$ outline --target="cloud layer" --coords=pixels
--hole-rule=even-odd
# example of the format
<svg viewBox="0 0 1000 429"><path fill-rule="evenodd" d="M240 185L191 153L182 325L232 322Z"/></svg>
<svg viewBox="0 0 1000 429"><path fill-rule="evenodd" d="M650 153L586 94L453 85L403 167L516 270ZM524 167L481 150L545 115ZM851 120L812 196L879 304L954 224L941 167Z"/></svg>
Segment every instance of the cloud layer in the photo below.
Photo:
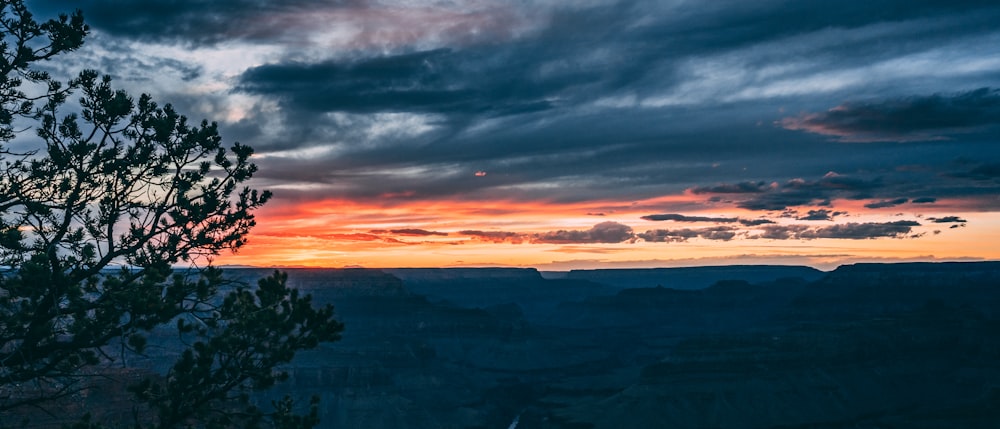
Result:
<svg viewBox="0 0 1000 429"><path fill-rule="evenodd" d="M195 119L217 120L224 136L257 148L255 185L275 191L274 213L299 212L298 223L328 229L325 239L396 246L462 242L604 247L620 244L697 243L731 246L764 240L891 239L920 235L926 227L899 219L925 218L928 225L988 228L967 214L1000 212L1000 28L1000 5L991 0L877 0L836 2L599 0L583 2L522 1L290 0L181 0L154 3L136 0L32 0L28 5L42 17L80 7L95 31L85 48L62 63L47 64L55 75L69 75L81 67L99 67L133 92L147 91ZM319 202L335 207L347 201L366 215L358 220L348 209L323 214L324 223L309 221L317 214L294 208ZM490 204L500 202L515 207L545 207L525 216ZM595 214L609 220L589 228L566 227L592 221ZM447 209L452 203L466 208L459 214Z"/></svg>

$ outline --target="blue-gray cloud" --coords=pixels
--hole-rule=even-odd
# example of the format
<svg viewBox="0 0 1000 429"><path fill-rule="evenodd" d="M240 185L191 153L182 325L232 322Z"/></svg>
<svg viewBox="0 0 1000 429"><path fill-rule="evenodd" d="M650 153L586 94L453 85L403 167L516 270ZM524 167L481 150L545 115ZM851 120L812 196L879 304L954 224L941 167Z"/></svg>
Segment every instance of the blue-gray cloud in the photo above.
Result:
<svg viewBox="0 0 1000 429"><path fill-rule="evenodd" d="M820 209L816 210L809 210L805 216L801 216L796 218L797 220L816 221L832 221L835 216L846 214L845 212L839 211L835 211L824 209Z"/></svg>
<svg viewBox="0 0 1000 429"><path fill-rule="evenodd" d="M927 218L934 223L966 223L967 221L957 216L947 216L939 218L933 217Z"/></svg>
<svg viewBox="0 0 1000 429"><path fill-rule="evenodd" d="M756 182L743 182L728 184L719 184L704 186L698 186L690 188L689 191L695 194L735 194L758 193L766 192L769 188L769 184L762 181Z"/></svg>
<svg viewBox="0 0 1000 429"><path fill-rule="evenodd" d="M368 231L372 234L391 234L407 236L447 236L448 233L436 231L431 231L422 229L408 228L401 229L391 229L387 230L383 229Z"/></svg>
<svg viewBox="0 0 1000 429"><path fill-rule="evenodd" d="M738 222L738 218L715 217L695 216L690 216L679 214L655 214L651 215L642 216L641 219L653 221L666 221L689 222L705 222L728 223Z"/></svg>
<svg viewBox="0 0 1000 429"><path fill-rule="evenodd" d="M951 174L952 177L967 178L979 181L983 181L1000 179L1000 162L992 162L980 164L966 171Z"/></svg>
<svg viewBox="0 0 1000 429"><path fill-rule="evenodd" d="M31 4L41 10L47 12L81 9L91 26L109 34L128 39L161 43L178 43L192 45L213 44L240 39L265 42L295 32L294 23L275 18L281 14L336 7L342 8L363 6L364 1L288 0L275 1L257 0L181 0L159 1L129 0L30 0Z"/></svg>
<svg viewBox="0 0 1000 429"><path fill-rule="evenodd" d="M864 205L864 207L874 209L894 207L900 205L907 203L910 200L907 198L895 198L897 199L886 200L882 200L870 203Z"/></svg>
<svg viewBox="0 0 1000 429"><path fill-rule="evenodd" d="M647 242L684 242L694 238L700 238L709 240L726 241L734 239L739 232L738 228L726 226L713 227L696 229L683 228L681 229L662 229L648 230L642 233L636 234L636 236Z"/></svg>
<svg viewBox="0 0 1000 429"><path fill-rule="evenodd" d="M509 231L494 231L472 230L464 230L458 232L459 235L471 237L476 240L497 243L505 243L520 244L526 241L527 239L526 235L521 233Z"/></svg>
<svg viewBox="0 0 1000 429"><path fill-rule="evenodd" d="M860 199L868 197L873 192L883 187L885 183L879 178L869 179L838 174L831 172L816 180L793 179L774 186L760 187L759 192L747 193L748 197L735 202L738 207L753 210L765 210L769 211L782 210L791 207L813 205L829 205L832 198L839 198ZM728 189L723 185L716 185L709 188L700 188L694 193L701 194L711 193L712 189Z"/></svg>
<svg viewBox="0 0 1000 429"><path fill-rule="evenodd" d="M546 75L541 74L537 63L494 65L485 53L440 49L435 50L356 60L334 60L310 64L294 63L262 65L248 70L242 75L239 90L257 94L272 96L284 101L292 108L317 112L341 112L362 113L385 112L423 112L457 114L503 115L550 109L556 104L551 100L564 91L600 79L600 74L595 70L577 69Z"/></svg>
<svg viewBox="0 0 1000 429"><path fill-rule="evenodd" d="M587 243L621 243L627 241L632 240L635 236L631 227L620 223L608 221L594 225L590 230L561 230L535 234L531 237L534 242L541 243L564 244Z"/></svg>
<svg viewBox="0 0 1000 429"><path fill-rule="evenodd" d="M700 222L723 223L738 223L744 226L755 226L776 223L772 220L764 218L748 219L733 217L718 217L696 216L691 216L680 214L654 214L640 217L641 219L651 221L665 221L688 222L693 223Z"/></svg>
<svg viewBox="0 0 1000 429"><path fill-rule="evenodd" d="M770 225L762 227L763 232L759 234L750 236L751 239L763 239L784 240L797 239L802 240L825 239L848 239L855 240L885 238L903 238L912 237L913 228L921 225L914 221L895 221L889 222L854 223L840 224L816 228L803 225Z"/></svg>
<svg viewBox="0 0 1000 429"><path fill-rule="evenodd" d="M759 218L755 219L739 219L739 223L745 226L755 226L771 224L777 223L772 220L763 218Z"/></svg>
<svg viewBox="0 0 1000 429"><path fill-rule="evenodd" d="M951 95L916 96L871 102L850 102L821 113L805 114L798 117L786 118L781 121L782 126L788 129L805 131L819 134L835 136L844 141L914 141L942 139L958 133L974 131L978 128L1000 126L1000 89L980 88L972 91Z"/></svg>
<svg viewBox="0 0 1000 429"><path fill-rule="evenodd" d="M242 120L221 124L225 136L254 146L262 154L326 147L330 150L308 157L261 157L259 179L283 187L278 198L461 199L541 199L555 201L622 198L636 200L687 191L716 203L763 211L829 204L843 198L880 202L908 198L917 205L956 196L972 196L992 205L986 196L1000 192L996 119L1000 75L993 66L1000 6L994 1L873 0L837 2L745 1L687 2L678 7L654 1L564 3L518 2L470 12L457 3L457 13L484 13L482 24L453 28L453 22L421 22L434 37L331 47L317 41L315 17L331 11L368 16L386 11L386 2L348 1L181 0L154 3L136 0L31 0L41 14L80 8L101 38L117 40L116 49L143 49L133 41L192 47L268 45L285 49L254 68L236 71L225 90L211 96L248 95L262 104L249 106ZM132 68L122 65L137 56L122 53L120 64L95 64L141 82L132 70L150 69L147 78L157 79L157 69L168 68L183 78L204 78L204 69L193 63L158 63ZM179 88L172 94L182 106L212 108L212 100ZM878 140L862 146L831 143L830 138ZM827 133L794 132L772 125L785 119L788 126ZM742 226L767 226L764 220L737 219ZM950 162L963 157L980 161L956 167ZM923 170L900 170L903 165L921 165ZM900 146L897 140L928 140ZM346 23L323 22L324 30ZM822 178L830 170L843 174Z"/></svg>
<svg viewBox="0 0 1000 429"><path fill-rule="evenodd" d="M919 222L911 221L893 221L895 222L873 223L851 223L835 225L803 231L798 234L798 238L807 239L827 238L838 239L871 239L884 237L901 238L908 236L911 232L913 227L920 226Z"/></svg>

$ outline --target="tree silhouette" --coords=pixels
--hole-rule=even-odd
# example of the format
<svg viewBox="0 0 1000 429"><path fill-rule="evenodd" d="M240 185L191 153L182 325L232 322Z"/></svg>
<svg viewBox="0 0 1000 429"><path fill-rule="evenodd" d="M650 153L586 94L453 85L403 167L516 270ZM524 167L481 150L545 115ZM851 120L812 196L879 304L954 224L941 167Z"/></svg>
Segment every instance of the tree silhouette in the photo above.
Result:
<svg viewBox="0 0 1000 429"><path fill-rule="evenodd" d="M214 122L192 124L169 105L159 106L146 94L136 99L112 86L110 78L88 70L64 84L36 69L39 63L80 47L88 31L80 11L39 24L20 0L5 0L0 3L0 143L0 265L5 273L0 278L0 413L47 404L91 387L89 382L111 365L122 366L129 355L144 352L151 329L174 325L186 348L166 375L150 376L130 389L139 401L134 426L166 428L190 425L212 427L250 427L268 424L294 428L316 425L315 408L310 416L292 416L290 400L277 401L267 412L251 404L249 390L266 389L284 377L278 366L290 361L297 351L338 339L342 327L333 317L333 307L314 308L310 299L287 287L285 275L277 273L260 281L256 288L229 284L218 270L204 264L210 257L242 246L255 222L253 212L271 197L244 185L256 171L250 147L237 144L226 150ZM21 134L22 122L36 131L41 148L23 154L7 150L6 145ZM194 268L174 273L172 266L186 263ZM84 419L78 427L99 427L98 423ZM68 102L79 94L79 105Z"/></svg>

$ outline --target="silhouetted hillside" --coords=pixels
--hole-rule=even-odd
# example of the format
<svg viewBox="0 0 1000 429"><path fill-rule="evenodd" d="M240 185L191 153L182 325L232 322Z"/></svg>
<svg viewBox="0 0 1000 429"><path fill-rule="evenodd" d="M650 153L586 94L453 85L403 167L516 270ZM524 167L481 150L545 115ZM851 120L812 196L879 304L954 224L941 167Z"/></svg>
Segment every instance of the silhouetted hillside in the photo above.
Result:
<svg viewBox="0 0 1000 429"><path fill-rule="evenodd" d="M547 279L531 269L289 269L289 282L323 303L333 303L346 327L342 341L300 355L290 369L291 379L268 395L320 396L323 427L358 428L509 428L516 417L518 428L992 428L1000 413L1000 263L953 264L856 264L825 273L802 267L706 267L687 269L574 271L562 279ZM176 353L176 337L164 330L151 343L148 367L158 368ZM261 269L227 270L231 278L248 283L273 271ZM102 392L91 395L89 404L126 404L119 397ZM125 386L126 380L109 380L110 386Z"/></svg>
<svg viewBox="0 0 1000 429"><path fill-rule="evenodd" d="M938 301L955 306L967 306L972 307L993 317L997 317L1000 310L1000 263L993 262L975 263L916 263L894 264L858 264L841 266L804 290L784 317L788 323L799 322L880 317L917 309L929 301Z"/></svg>
<svg viewBox="0 0 1000 429"><path fill-rule="evenodd" d="M606 285L584 280L570 279L550 280L543 278L536 269L490 268L450 268L448 269L388 269L384 271L402 279L407 290L425 296L430 299L444 301L466 307L486 307L504 304L516 304L522 309L526 317L535 322L544 322L549 319L553 309L562 302L580 300L592 296L614 294L615 289Z"/></svg>
<svg viewBox="0 0 1000 429"><path fill-rule="evenodd" d="M808 282L822 278L823 272L810 267L800 266L779 266L753 265L747 266L733 265L735 266L705 267L659 268L651 269L614 269L572 270L566 274L566 279L585 280L606 284L618 288L641 288L661 286L673 289L703 289L723 280L741 280L753 283L769 282L784 278L800 277Z"/></svg>
<svg viewBox="0 0 1000 429"><path fill-rule="evenodd" d="M775 313L789 305L791 301L801 294L807 283L799 278L789 278L755 285L742 280L731 280L721 281L707 288L695 290L680 290L663 287L624 289L612 296L594 296L579 302L566 302L559 306L553 319L561 321L560 325L573 326L629 327L656 335L681 335L686 333L737 330L759 328L761 324L769 323Z"/></svg>

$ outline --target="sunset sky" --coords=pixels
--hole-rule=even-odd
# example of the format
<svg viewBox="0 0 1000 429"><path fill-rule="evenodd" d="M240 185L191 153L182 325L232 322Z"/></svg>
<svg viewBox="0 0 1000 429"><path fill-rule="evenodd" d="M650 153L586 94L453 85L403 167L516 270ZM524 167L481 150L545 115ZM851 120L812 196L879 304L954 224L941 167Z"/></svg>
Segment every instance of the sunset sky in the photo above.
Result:
<svg viewBox="0 0 1000 429"><path fill-rule="evenodd" d="M259 170L252 186L273 191L276 197L261 211L248 245L235 255L221 255L214 263L264 266L379 267L524 266L546 270L734 264L804 264L826 269L856 261L969 260L1000 259L1000 24L1000 4L996 0L676 1L214 0L30 0L27 5L42 19L80 7L93 31L83 49L46 66L63 77L91 67L114 76L116 84L136 94L146 92L195 119L218 120L224 139L254 146Z"/></svg>

